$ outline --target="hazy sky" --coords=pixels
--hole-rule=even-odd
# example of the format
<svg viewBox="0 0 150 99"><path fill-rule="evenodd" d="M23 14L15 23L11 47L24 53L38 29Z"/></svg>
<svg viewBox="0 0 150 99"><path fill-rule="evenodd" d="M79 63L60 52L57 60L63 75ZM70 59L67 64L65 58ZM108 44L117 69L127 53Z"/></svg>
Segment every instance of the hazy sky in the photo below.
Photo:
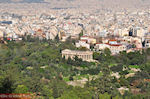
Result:
<svg viewBox="0 0 150 99"><path fill-rule="evenodd" d="M9 5L9 3L20 3L18 4L23 3L29 3L28 5L30 5L30 3L41 3L42 2L45 8L46 6L44 5L48 5L48 6L53 8L56 7L67 7L82 8L80 7L85 8L89 8L93 7L91 8L95 7L98 8L96 7L103 8L112 8L110 9L115 8L119 9L122 8L126 8L130 9L128 8L139 9L144 8L149 9L150 7L150 0L0 0L0 3L5 3ZM2 6L6 4L4 4L0 5ZM48 2L50 3L45 3ZM16 7L16 4L15 5Z"/></svg>
<svg viewBox="0 0 150 99"><path fill-rule="evenodd" d="M43 2L45 0L0 0L0 3L5 3L18 2L25 2L29 3L36 2Z"/></svg>

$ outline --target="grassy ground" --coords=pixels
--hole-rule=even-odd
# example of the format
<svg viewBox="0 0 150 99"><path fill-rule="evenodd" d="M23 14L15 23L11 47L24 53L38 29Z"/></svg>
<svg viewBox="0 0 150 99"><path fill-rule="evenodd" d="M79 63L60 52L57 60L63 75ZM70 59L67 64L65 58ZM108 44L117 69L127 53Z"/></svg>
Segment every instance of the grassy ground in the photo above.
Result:
<svg viewBox="0 0 150 99"><path fill-rule="evenodd" d="M63 77L63 80L67 82L70 81L69 78L70 77Z"/></svg>
<svg viewBox="0 0 150 99"><path fill-rule="evenodd" d="M110 64L109 67L117 66L117 64Z"/></svg>
<svg viewBox="0 0 150 99"><path fill-rule="evenodd" d="M139 69L141 67L137 65L129 65L129 68L134 68Z"/></svg>

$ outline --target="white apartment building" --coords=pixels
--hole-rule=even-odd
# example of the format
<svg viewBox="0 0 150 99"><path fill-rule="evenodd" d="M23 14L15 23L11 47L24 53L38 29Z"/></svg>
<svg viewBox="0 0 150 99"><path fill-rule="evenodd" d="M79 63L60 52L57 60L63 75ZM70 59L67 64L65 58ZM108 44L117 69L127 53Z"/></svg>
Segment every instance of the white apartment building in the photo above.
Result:
<svg viewBox="0 0 150 99"><path fill-rule="evenodd" d="M78 40L80 41L76 43L76 47L84 47L88 49L90 49L90 44L88 44L86 40Z"/></svg>
<svg viewBox="0 0 150 99"><path fill-rule="evenodd" d="M109 48L112 54L117 54L122 51L126 50L126 45L120 44L116 42L118 41L114 40L109 40L109 42L107 43L98 43L95 45L95 49L98 51L99 50L104 50L105 48Z"/></svg>

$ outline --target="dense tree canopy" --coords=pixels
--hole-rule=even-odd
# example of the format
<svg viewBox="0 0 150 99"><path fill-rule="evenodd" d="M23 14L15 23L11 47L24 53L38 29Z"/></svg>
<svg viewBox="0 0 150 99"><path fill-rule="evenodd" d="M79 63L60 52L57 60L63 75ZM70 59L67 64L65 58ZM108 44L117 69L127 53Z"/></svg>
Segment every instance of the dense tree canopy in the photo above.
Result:
<svg viewBox="0 0 150 99"><path fill-rule="evenodd" d="M76 56L74 59L68 58L68 61L61 57L61 51L64 49L80 50L74 46L73 40L69 39L65 42L61 42L58 40L54 41L48 40L40 40L37 38L33 38L29 36L23 38L23 41L18 42L12 41L7 44L0 44L0 93L33 93L37 96L53 99L96 99L100 98L107 99L111 98L114 99L135 99L135 94L129 91L123 95L119 94L118 88L122 87L126 87L130 89L135 88L139 88L141 89L139 93L140 97L150 97L147 95L150 91L150 83L145 79L150 79L150 72L149 49L143 51L129 52L131 53L122 52L118 55L112 57L110 50L106 49L100 52L94 52L94 58L97 62L88 62L84 61ZM69 85L68 82L74 83L85 79L87 80L85 85L81 87L73 86ZM126 78L126 75L133 72L131 67L135 67L140 69L140 71L136 72L134 76ZM111 76L114 72L119 74L120 78L118 78ZM134 83L138 80L141 83Z"/></svg>

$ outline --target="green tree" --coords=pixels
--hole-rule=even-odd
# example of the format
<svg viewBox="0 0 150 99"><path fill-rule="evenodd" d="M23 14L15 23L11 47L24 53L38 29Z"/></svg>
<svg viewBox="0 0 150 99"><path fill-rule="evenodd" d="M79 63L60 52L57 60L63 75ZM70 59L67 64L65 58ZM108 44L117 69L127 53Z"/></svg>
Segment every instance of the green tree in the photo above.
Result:
<svg viewBox="0 0 150 99"><path fill-rule="evenodd" d="M56 41L59 42L59 35L57 34L55 38Z"/></svg>
<svg viewBox="0 0 150 99"><path fill-rule="evenodd" d="M95 52L93 54L93 59L98 60L99 60L100 54L101 53Z"/></svg>
<svg viewBox="0 0 150 99"><path fill-rule="evenodd" d="M113 99L124 99L118 95L112 98Z"/></svg>
<svg viewBox="0 0 150 99"><path fill-rule="evenodd" d="M82 51L86 51L89 50L85 47L79 47L79 50Z"/></svg>
<svg viewBox="0 0 150 99"><path fill-rule="evenodd" d="M124 78L126 77L120 77L119 81L120 79L120 85L123 86L129 86L129 82Z"/></svg>
<svg viewBox="0 0 150 99"><path fill-rule="evenodd" d="M134 44L133 43L132 48L136 48L136 45Z"/></svg>
<svg viewBox="0 0 150 99"><path fill-rule="evenodd" d="M69 80L72 81L74 80L72 75L71 77L70 75Z"/></svg>
<svg viewBox="0 0 150 99"><path fill-rule="evenodd" d="M61 97L57 99L80 99L82 98L79 98L75 92L73 91L65 91Z"/></svg>
<svg viewBox="0 0 150 99"><path fill-rule="evenodd" d="M111 56L111 52L109 48L105 48L104 51L105 56L109 56L107 57Z"/></svg>
<svg viewBox="0 0 150 99"><path fill-rule="evenodd" d="M81 30L81 32L79 34L79 39L82 35L83 37L83 31L85 30Z"/></svg>
<svg viewBox="0 0 150 99"><path fill-rule="evenodd" d="M109 93L103 93L105 94L101 94L99 95L99 99L111 99L111 95L107 94Z"/></svg>
<svg viewBox="0 0 150 99"><path fill-rule="evenodd" d="M94 49L94 46L96 45L92 44L91 43L90 48L93 52Z"/></svg>
<svg viewBox="0 0 150 99"><path fill-rule="evenodd" d="M67 84L63 81L56 78L52 80L54 81L50 82L53 84L51 84L52 90L52 94L54 98L54 99L60 97L63 93L67 87Z"/></svg>
<svg viewBox="0 0 150 99"><path fill-rule="evenodd" d="M45 86L43 87L41 93L42 91L42 96L45 96L43 97L53 99L53 95L51 94L53 94L52 89L50 89L47 85L43 85Z"/></svg>
<svg viewBox="0 0 150 99"><path fill-rule="evenodd" d="M147 63L140 66L140 69L148 73L149 73L150 76L150 62Z"/></svg>
<svg viewBox="0 0 150 99"><path fill-rule="evenodd" d="M141 92L145 92L150 94L150 82L144 82L143 84L142 82L141 91Z"/></svg>
<svg viewBox="0 0 150 99"><path fill-rule="evenodd" d="M2 79L0 86L0 93L13 93L15 89L14 85L14 81L9 77L4 77L6 78Z"/></svg>
<svg viewBox="0 0 150 99"><path fill-rule="evenodd" d="M103 75L97 79L96 86L97 89L96 90L98 94L103 94L107 92L108 94L112 94L112 96L116 96L118 93L117 88L113 82L112 84L113 80L112 77L110 75L110 70L107 64L106 64L102 67L102 71Z"/></svg>
<svg viewBox="0 0 150 99"><path fill-rule="evenodd" d="M118 62L122 64L122 65L126 65L130 64L130 61L127 55L126 51L122 51L122 53L121 51L118 58Z"/></svg>
<svg viewBox="0 0 150 99"><path fill-rule="evenodd" d="M150 55L150 48L147 48L146 50L146 54L149 55Z"/></svg>
<svg viewBox="0 0 150 99"><path fill-rule="evenodd" d="M18 85L15 90L14 92L17 93L24 93L22 94L27 93L28 93L28 88L24 85Z"/></svg>

